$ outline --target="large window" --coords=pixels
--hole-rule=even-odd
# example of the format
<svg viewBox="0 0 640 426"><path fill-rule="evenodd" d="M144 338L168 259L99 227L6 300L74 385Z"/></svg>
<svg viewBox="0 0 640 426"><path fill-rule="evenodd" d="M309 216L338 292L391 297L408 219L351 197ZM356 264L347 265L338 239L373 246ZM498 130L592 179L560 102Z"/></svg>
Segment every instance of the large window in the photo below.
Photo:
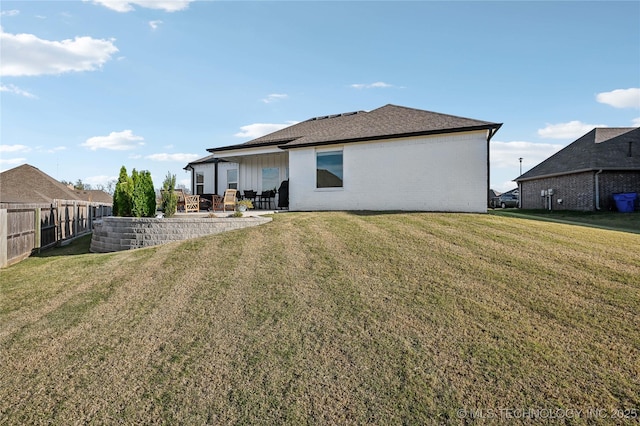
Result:
<svg viewBox="0 0 640 426"><path fill-rule="evenodd" d="M327 151L325 152L316 152L317 168L317 188L338 188L343 187L343 151Z"/></svg>
<svg viewBox="0 0 640 426"><path fill-rule="evenodd" d="M265 191L276 189L279 187L279 168L262 168L262 190Z"/></svg>
<svg viewBox="0 0 640 426"><path fill-rule="evenodd" d="M238 169L230 169L228 170L227 171L227 189L238 189Z"/></svg>
<svg viewBox="0 0 640 426"><path fill-rule="evenodd" d="M196 172L196 194L200 195L204 194L204 173L200 172Z"/></svg>

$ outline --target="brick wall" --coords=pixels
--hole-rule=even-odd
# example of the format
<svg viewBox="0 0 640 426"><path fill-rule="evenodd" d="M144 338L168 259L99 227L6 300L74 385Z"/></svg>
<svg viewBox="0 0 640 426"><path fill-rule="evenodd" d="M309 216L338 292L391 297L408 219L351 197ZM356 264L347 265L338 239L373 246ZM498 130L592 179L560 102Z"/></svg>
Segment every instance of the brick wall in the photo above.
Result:
<svg viewBox="0 0 640 426"><path fill-rule="evenodd" d="M545 178L522 182L520 194L521 198L521 207L527 209L545 209L549 207L545 205L546 198L540 195L542 190L554 189L552 210L593 210L595 207L594 181L593 172L587 172L569 175ZM562 204L557 202L562 199Z"/></svg>
<svg viewBox="0 0 640 426"><path fill-rule="evenodd" d="M522 182L520 191L521 207L527 209L545 209L549 207L545 203L546 198L541 196L541 191L550 188L554 189L552 210L567 210L592 211L596 209L595 188L595 171L567 175L545 178ZM616 210L612 195L621 192L636 192L640 194L640 172L629 172L605 171L598 175L599 184L600 204L601 210ZM636 199L636 210L640 201ZM557 202L562 199L562 203Z"/></svg>
<svg viewBox="0 0 640 426"><path fill-rule="evenodd" d="M617 193L630 192L638 193L635 203L635 209L636 211L640 210L640 179L640 171L633 172L633 171L613 171L609 172L604 172L599 175L600 193L600 198L601 208L604 210L615 210L615 203L613 199L613 194Z"/></svg>

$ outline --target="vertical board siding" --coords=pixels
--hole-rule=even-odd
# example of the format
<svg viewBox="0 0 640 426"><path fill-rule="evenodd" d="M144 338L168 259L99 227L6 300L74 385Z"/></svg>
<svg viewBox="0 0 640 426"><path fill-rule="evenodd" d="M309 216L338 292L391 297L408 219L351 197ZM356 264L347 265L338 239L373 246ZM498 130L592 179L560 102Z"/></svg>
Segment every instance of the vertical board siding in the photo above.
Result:
<svg viewBox="0 0 640 426"><path fill-rule="evenodd" d="M18 262L27 257L35 250L43 249L53 246L62 241L77 237L92 232L93 221L112 214L112 205L82 201L54 200L53 204L36 204L0 203L0 208L4 213L0 218L7 223L0 224L0 242L3 246L0 250L0 267L4 267Z"/></svg>

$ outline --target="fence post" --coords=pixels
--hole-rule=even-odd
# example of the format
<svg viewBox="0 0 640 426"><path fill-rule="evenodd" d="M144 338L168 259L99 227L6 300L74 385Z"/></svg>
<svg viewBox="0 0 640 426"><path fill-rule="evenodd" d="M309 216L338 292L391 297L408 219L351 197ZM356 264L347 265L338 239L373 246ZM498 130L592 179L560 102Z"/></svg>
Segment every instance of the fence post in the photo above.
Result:
<svg viewBox="0 0 640 426"><path fill-rule="evenodd" d="M41 246L41 207L34 207L34 218L35 216L34 225L34 249L40 250Z"/></svg>
<svg viewBox="0 0 640 426"><path fill-rule="evenodd" d="M7 209L0 209L0 268L7 266L8 261L7 246L7 236L8 232L7 221Z"/></svg>

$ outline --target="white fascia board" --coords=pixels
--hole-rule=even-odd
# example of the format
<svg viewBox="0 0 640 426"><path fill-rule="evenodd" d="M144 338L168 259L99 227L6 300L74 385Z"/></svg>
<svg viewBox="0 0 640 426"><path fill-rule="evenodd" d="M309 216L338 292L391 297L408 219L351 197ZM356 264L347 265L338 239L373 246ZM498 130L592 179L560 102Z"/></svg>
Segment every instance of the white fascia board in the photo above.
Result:
<svg viewBox="0 0 640 426"><path fill-rule="evenodd" d="M218 158L246 157L248 156L268 154L277 153L282 153L282 150L276 146L269 146L267 147L258 147L246 149L239 149L224 151L216 151L214 155Z"/></svg>

